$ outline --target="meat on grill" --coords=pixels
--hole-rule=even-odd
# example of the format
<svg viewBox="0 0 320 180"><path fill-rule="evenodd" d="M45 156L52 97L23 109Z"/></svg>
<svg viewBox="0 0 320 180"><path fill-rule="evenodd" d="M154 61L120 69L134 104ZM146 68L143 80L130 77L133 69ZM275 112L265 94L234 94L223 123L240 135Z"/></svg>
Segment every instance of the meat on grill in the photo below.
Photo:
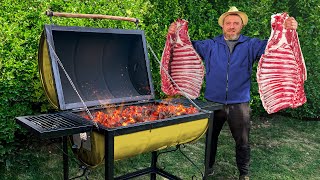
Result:
<svg viewBox="0 0 320 180"><path fill-rule="evenodd" d="M257 75L256 73L260 96L264 109L270 114L286 108L295 108L302 105L306 102L306 98L304 90L304 82L307 78L306 68L300 46L298 36L296 30L288 30L283 27L284 22L289 16L285 13L272 15L271 22L272 28L271 35L268 41L265 53L261 58L258 64Z"/></svg>
<svg viewBox="0 0 320 180"><path fill-rule="evenodd" d="M168 33L163 53L162 55L160 72L161 74L161 87L163 92L168 95L175 95L179 94L188 97L192 99L199 97L204 75L204 66L202 61L200 57L194 49L190 40L188 33L188 22L184 20L179 19L175 22L176 24L176 30L174 34ZM172 79L170 79L168 75L170 75Z"/></svg>

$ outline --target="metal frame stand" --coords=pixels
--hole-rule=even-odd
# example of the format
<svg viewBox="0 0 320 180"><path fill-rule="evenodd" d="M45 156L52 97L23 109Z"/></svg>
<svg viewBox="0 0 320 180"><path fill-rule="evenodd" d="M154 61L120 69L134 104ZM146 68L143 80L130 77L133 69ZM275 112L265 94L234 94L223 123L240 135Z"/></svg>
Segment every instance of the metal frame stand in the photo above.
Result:
<svg viewBox="0 0 320 180"><path fill-rule="evenodd" d="M105 131L105 179L108 180L124 180L131 179L135 177L138 177L143 175L150 174L150 180L156 180L156 176L157 174L169 179L176 180L181 180L181 178L179 178L157 167L157 152L155 151L152 152L151 162L150 167L130 173L121 176L115 177L114 176L114 139L115 135L114 131Z"/></svg>
<svg viewBox="0 0 320 180"><path fill-rule="evenodd" d="M105 180L124 180L131 179L135 177L138 177L143 175L150 174L150 180L156 180L156 175L159 175L168 179L173 180L182 180L182 179L161 169L157 167L157 151L152 151L151 162L150 167L130 173L116 177L114 177L114 143L115 131L105 131ZM213 118L214 114L212 113L210 116L208 123L208 128L206 133L205 152L205 158L204 163L205 167L204 171L203 180L207 180L209 172L209 160L211 157L210 152L211 148L211 144L213 124ZM68 180L69 173L68 160L68 151L67 136L63 136L63 160L64 180Z"/></svg>
<svg viewBox="0 0 320 180"><path fill-rule="evenodd" d="M211 158L211 154L212 140L213 127L214 115L214 111L213 111L210 116L210 118L208 124L208 128L206 134L205 152L205 157L204 162L205 168L203 180L207 180L208 176L210 171L209 162Z"/></svg>
<svg viewBox="0 0 320 180"><path fill-rule="evenodd" d="M63 148L63 164L64 176L64 180L68 180L69 178L69 164L68 153L68 149L67 136L63 136L62 138Z"/></svg>

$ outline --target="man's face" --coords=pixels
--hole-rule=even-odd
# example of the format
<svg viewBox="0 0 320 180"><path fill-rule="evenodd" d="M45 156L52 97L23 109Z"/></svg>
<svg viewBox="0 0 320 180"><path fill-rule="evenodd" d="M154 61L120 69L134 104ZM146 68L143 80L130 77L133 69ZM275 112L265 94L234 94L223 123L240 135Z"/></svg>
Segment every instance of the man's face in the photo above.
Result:
<svg viewBox="0 0 320 180"><path fill-rule="evenodd" d="M224 37L228 40L237 40L239 38L240 34L241 31L243 26L242 19L237 15L229 15L224 18L223 26L222 26Z"/></svg>

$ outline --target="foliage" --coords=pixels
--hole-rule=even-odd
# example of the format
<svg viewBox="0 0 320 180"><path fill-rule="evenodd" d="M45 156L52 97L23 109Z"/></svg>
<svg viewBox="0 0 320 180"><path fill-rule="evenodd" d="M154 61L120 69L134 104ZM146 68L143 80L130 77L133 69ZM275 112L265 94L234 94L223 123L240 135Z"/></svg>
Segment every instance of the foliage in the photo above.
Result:
<svg viewBox="0 0 320 180"><path fill-rule="evenodd" d="M38 19L36 17L36 8L31 6L21 5L12 6L12 2L2 2L0 13L1 13L0 24L1 32L0 41L1 39L0 49L1 64L0 85L0 119L1 117L0 126L0 161L3 160L2 156L13 148L7 144L14 142L14 133L18 127L14 121L14 117L23 114L27 115L36 112L33 108L40 102L45 99L41 98L41 93L36 93L43 90L42 89L37 77L36 51L37 49L37 27ZM29 12L25 9L28 9L32 12Z"/></svg>
<svg viewBox="0 0 320 180"><path fill-rule="evenodd" d="M158 59L160 59L166 38L167 30L170 24L178 18L189 20L189 35L192 40L211 38L221 33L221 29L217 23L219 16L234 4L240 10L245 11L249 17L249 23L245 28L242 34L263 39L267 39L270 33L270 17L273 13L286 11L297 19L299 23L298 33L308 72L308 79L305 84L305 89L308 101L305 105L296 109L283 111L295 117L302 118L319 118L320 112L320 97L319 93L320 63L317 57L320 57L319 43L320 39L320 21L319 16L320 8L318 0L303 1L293 0L282 1L274 0L248 1L186 0L128 0L124 2L120 0L105 1L101 0L80 0L76 1L62 0L34 0L22 1L18 3L14 0L1 1L0 12L0 111L0 162L4 160L6 154L12 152L15 135L24 132L15 124L14 117L52 111L52 107L48 104L40 82L37 67L37 55L38 43L43 25L52 23L67 26L85 26L92 27L133 29L137 27L133 23L108 20L101 20L70 18L59 18L55 17L51 20L43 13L49 9L58 12L104 14L119 16L134 17L140 19L139 27L145 31L147 39ZM153 81L157 98L165 98L160 86L159 63L150 52L151 65ZM252 75L252 99L251 104L255 115L267 115L261 104L255 79L255 71Z"/></svg>

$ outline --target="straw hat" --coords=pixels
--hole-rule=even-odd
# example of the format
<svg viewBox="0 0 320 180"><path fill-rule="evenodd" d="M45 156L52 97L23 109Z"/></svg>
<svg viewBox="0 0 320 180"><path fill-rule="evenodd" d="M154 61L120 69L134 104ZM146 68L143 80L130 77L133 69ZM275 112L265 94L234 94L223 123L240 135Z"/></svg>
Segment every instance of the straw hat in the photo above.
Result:
<svg viewBox="0 0 320 180"><path fill-rule="evenodd" d="M219 17L218 22L218 23L222 28L223 24L223 21L225 17L231 14L236 14L240 16L242 20L244 25L246 25L248 21L248 15L247 17L246 13L240 11L234 6L233 6L228 10L229 11L224 13Z"/></svg>

